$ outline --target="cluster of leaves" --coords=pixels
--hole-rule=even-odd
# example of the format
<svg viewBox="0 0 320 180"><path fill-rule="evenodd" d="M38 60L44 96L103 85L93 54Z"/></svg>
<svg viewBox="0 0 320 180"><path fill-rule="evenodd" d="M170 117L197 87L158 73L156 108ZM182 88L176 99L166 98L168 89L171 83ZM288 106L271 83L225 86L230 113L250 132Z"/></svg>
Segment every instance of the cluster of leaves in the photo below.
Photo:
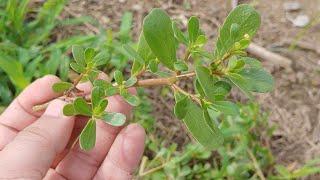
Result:
<svg viewBox="0 0 320 180"><path fill-rule="evenodd" d="M136 106L139 104L139 100L136 96L132 95L128 92L128 88L132 86L136 83L137 79L133 77L125 81L122 73L118 70L114 72L114 78L117 85L115 86L108 82L103 80L97 79L100 71L98 69L99 66L106 65L109 61L109 54L104 51L99 53L92 48L84 48L80 46L73 46L72 50L73 56L75 61L70 64L70 67L76 72L80 74L78 78L74 83L62 82L55 83L52 88L57 93L64 93L65 99L71 102L64 106L63 113L68 116L82 115L90 118L79 137L80 147L85 150L89 150L94 147L96 138L96 121L101 120L113 126L122 126L125 122L126 116L120 113L113 113L105 112L108 102L107 97L119 94L131 105ZM90 100L88 101L82 91L76 87L79 82L84 82L89 80L93 85L91 92Z"/></svg>
<svg viewBox="0 0 320 180"><path fill-rule="evenodd" d="M201 31L198 18L192 16L188 22L187 33L181 32L176 23L172 21L165 11L158 9L154 9L145 17L138 44L137 49L127 44L123 46L122 52L134 60L131 72L131 77L126 81L120 71L115 71L114 76L115 84L100 80L95 80L98 73L98 67L109 63L110 53L105 51L98 53L92 48L85 49L78 46L73 46L73 54L75 61L70 64L71 68L80 74L78 79L73 83L62 82L54 85L53 89L58 92L63 92L67 98L73 98L72 105L66 106L65 111L66 115L74 115L78 114L87 116L91 119L80 137L81 147L87 150L93 147L95 140L95 133L94 121L100 118L111 124L110 119L106 120L102 109L106 106L106 97L116 94L120 95L130 104L134 106L139 105L139 98L127 92L129 87L143 85L142 81L137 79L143 72L150 72L162 77L160 79L148 79L148 85L167 85L173 89L175 96L176 104L174 110L175 115L184 122L195 139L206 148L212 150L218 148L223 143L223 136L218 126L218 119L211 114L215 112L221 112L225 116L235 116L239 114L239 109L237 105L226 98L233 87L237 87L252 99L252 92L267 92L273 89L273 77L263 69L259 61L245 56L245 49L260 26L260 16L250 5L240 5L231 12L225 21L220 30L216 45L216 49L212 52L207 52L203 47L207 41L206 37ZM79 81L90 81L94 86L91 99L87 100L78 97L79 91L76 87ZM194 77L194 87L196 93L192 94L180 88L176 83L183 78ZM185 56L181 59L177 58L177 50L181 44L186 46ZM199 57L207 60L196 64L191 58ZM158 68L160 64L164 68Z"/></svg>
<svg viewBox="0 0 320 180"><path fill-rule="evenodd" d="M96 35L76 35L61 39L55 37L54 28L87 23L95 23L92 18L85 16L63 19L58 18L62 11L68 0L49 0L42 3L33 3L29 0L0 0L0 77L0 105L8 105L12 100L14 96L35 79L47 74L58 74L61 79L68 80L70 70L69 65L71 60L67 52L70 47L74 44L93 46L108 52L110 61L107 67L103 67L105 71L114 68L121 70L127 65L128 59L122 52L122 44L132 42L130 33L132 24L132 13L127 12L123 15L120 28L118 32L114 32L110 29L105 30L101 28L101 32Z"/></svg>
<svg viewBox="0 0 320 180"><path fill-rule="evenodd" d="M268 115L260 111L260 106L254 103L246 105L240 105L240 115L232 118L225 116L218 121L222 123L220 129L225 140L223 144L217 149L217 153L211 151L198 144L190 143L183 147L180 151L175 143L171 140L158 137L153 127L155 125L147 114L151 112L149 103L145 100L142 105L135 110L135 119L147 129L148 136L147 140L146 155L141 163L140 170L137 176L146 179L264 179L296 179L306 177L313 174L319 173L320 169L318 166L320 161L319 159L312 160L301 167L296 168L288 167L275 163L274 158L269 147L267 145L276 127L268 125ZM213 115L217 117L220 114L216 112Z"/></svg>

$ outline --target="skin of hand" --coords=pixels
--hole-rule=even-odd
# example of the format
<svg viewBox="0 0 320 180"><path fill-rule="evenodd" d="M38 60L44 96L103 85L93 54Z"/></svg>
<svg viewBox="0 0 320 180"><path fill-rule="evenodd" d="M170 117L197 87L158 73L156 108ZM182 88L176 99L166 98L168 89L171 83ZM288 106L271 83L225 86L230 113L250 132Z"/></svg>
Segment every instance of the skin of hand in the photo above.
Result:
<svg viewBox="0 0 320 180"><path fill-rule="evenodd" d="M62 110L66 102L56 99L60 95L53 92L51 88L53 84L60 81L56 76L48 75L31 84L20 94L0 116L0 179L52 179L56 180L69 179L74 179L78 180L85 179L114 179L118 180L127 179L132 179L132 174L139 164L144 149L145 135L144 129L139 124L131 124L125 127L113 127L101 121L97 121L97 133L96 146L90 151L86 152L81 150L78 143L72 147L73 142L78 136L88 119L84 117L67 117L63 115ZM113 96L108 98L109 103L106 111L113 112L121 112L129 116L131 111L131 106L118 96ZM47 109L43 112L32 112L32 106L44 103L50 101ZM89 82L76 86L88 94L92 86ZM99 78L104 79L106 75L100 73ZM130 88L131 93L136 91Z"/></svg>

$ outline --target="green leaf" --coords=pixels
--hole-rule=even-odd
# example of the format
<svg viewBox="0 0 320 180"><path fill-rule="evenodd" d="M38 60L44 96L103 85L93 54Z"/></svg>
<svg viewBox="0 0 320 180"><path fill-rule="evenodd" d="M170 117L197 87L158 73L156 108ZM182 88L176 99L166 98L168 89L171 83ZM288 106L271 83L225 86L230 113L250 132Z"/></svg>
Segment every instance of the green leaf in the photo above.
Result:
<svg viewBox="0 0 320 180"><path fill-rule="evenodd" d="M215 101L212 105L208 106L211 108L221 112L227 115L231 115L234 116L239 115L239 107L235 104L229 101Z"/></svg>
<svg viewBox="0 0 320 180"><path fill-rule="evenodd" d="M212 76L209 69L205 67L201 66L197 66L195 70L197 78L197 79L203 90L206 96L210 101L214 101L215 92L214 89L214 85L217 80L216 78Z"/></svg>
<svg viewBox="0 0 320 180"><path fill-rule="evenodd" d="M239 44L237 49L241 49L241 50L245 49L250 45L251 41L250 39L243 39L239 41Z"/></svg>
<svg viewBox="0 0 320 180"><path fill-rule="evenodd" d="M246 79L240 75L236 73L229 73L225 76L236 86L246 95L250 98L252 98L253 97L250 91L250 87L249 87L247 79Z"/></svg>
<svg viewBox="0 0 320 180"><path fill-rule="evenodd" d="M139 63L137 60L134 60L133 63L131 70L131 74L132 76L136 76L140 74L144 69L145 68L144 64Z"/></svg>
<svg viewBox="0 0 320 180"><path fill-rule="evenodd" d="M176 61L174 64L174 66L175 70L182 71L187 71L188 70L188 66L184 61L178 60L180 61Z"/></svg>
<svg viewBox="0 0 320 180"><path fill-rule="evenodd" d="M188 44L188 41L186 37L182 31L181 31L176 22L174 22L173 21L172 26L176 39L180 42L186 45Z"/></svg>
<svg viewBox="0 0 320 180"><path fill-rule="evenodd" d="M79 141L81 149L88 151L92 149L95 145L96 139L96 121L92 119L90 119L87 123L85 127L82 131L79 138Z"/></svg>
<svg viewBox="0 0 320 180"><path fill-rule="evenodd" d="M96 79L93 83L94 87L100 87L104 89L107 89L111 84L104 80L100 79Z"/></svg>
<svg viewBox="0 0 320 180"><path fill-rule="evenodd" d="M124 78L121 71L117 70L114 72L114 78L118 85L119 85L123 84Z"/></svg>
<svg viewBox="0 0 320 180"><path fill-rule="evenodd" d="M122 17L121 20L120 30L119 33L119 37L122 43L125 43L129 41L131 37L130 38L130 33L132 25L132 13L130 12L125 12Z"/></svg>
<svg viewBox="0 0 320 180"><path fill-rule="evenodd" d="M108 96L112 96L118 93L118 88L111 86L109 86L106 90L106 92L105 90L106 96L110 97Z"/></svg>
<svg viewBox="0 0 320 180"><path fill-rule="evenodd" d="M92 48L86 48L84 53L85 57L85 63L88 64L92 62L94 57L96 54L95 50Z"/></svg>
<svg viewBox="0 0 320 180"><path fill-rule="evenodd" d="M154 60L151 60L149 64L149 70L150 68L151 72L156 73L158 70L158 63L159 65L158 61Z"/></svg>
<svg viewBox="0 0 320 180"><path fill-rule="evenodd" d="M209 122L213 120L206 119L209 117L206 117L201 108L194 103L188 98L188 101L187 112L183 120L186 125L188 129L196 140L205 147L209 150L213 150L219 147L223 142L223 138L221 133L215 122Z"/></svg>
<svg viewBox="0 0 320 180"><path fill-rule="evenodd" d="M105 92L104 89L98 86L96 87L94 87L91 92L91 96L92 108L94 109L99 106L101 100L103 100L105 96Z"/></svg>
<svg viewBox="0 0 320 180"><path fill-rule="evenodd" d="M20 63L16 60L11 57L3 55L1 52L0 57L0 68L7 74L14 85L20 90L24 89L29 83L28 79L26 78L24 73L22 64Z"/></svg>
<svg viewBox="0 0 320 180"><path fill-rule="evenodd" d="M199 96L205 97L206 96L202 87L200 84L198 79L195 79L194 86L197 93L201 95Z"/></svg>
<svg viewBox="0 0 320 180"><path fill-rule="evenodd" d="M146 65L151 59L155 59L156 58L154 54L152 52L146 40L145 39L143 32L141 32L139 39L138 47L137 51L140 56L141 57L142 57Z"/></svg>
<svg viewBox="0 0 320 180"><path fill-rule="evenodd" d="M143 58L144 62L144 63L139 62L139 60L134 60L131 72L131 75L135 76L139 74L140 72L144 70L144 69L151 59L154 59L155 57L152 52L146 41L144 37L143 32L141 32L139 39L137 52L139 55L139 56Z"/></svg>
<svg viewBox="0 0 320 180"><path fill-rule="evenodd" d="M85 58L84 53L85 49L82 47L78 45L74 45L73 47L72 45L72 53L75 60L79 65L83 65L84 67L85 63Z"/></svg>
<svg viewBox="0 0 320 180"><path fill-rule="evenodd" d="M247 66L254 68L262 68L262 65L260 61L256 59L248 57L242 57L241 60L244 61Z"/></svg>
<svg viewBox="0 0 320 180"><path fill-rule="evenodd" d="M140 99L136 96L129 93L126 89L122 89L121 91L120 89L120 95L124 98L126 102L133 106L138 106L140 103Z"/></svg>
<svg viewBox="0 0 320 180"><path fill-rule="evenodd" d="M144 64L144 59L140 56L136 50L135 50L130 46L126 44L124 45L123 46L124 50L135 60L137 60L140 64Z"/></svg>
<svg viewBox="0 0 320 180"><path fill-rule="evenodd" d="M110 55L107 51L103 51L94 56L93 61L95 65L96 66L100 66L105 64L108 63L109 59L110 61Z"/></svg>
<svg viewBox="0 0 320 180"><path fill-rule="evenodd" d="M66 116L71 116L76 115L75 108L74 110L74 105L72 104L68 104L64 106L63 109L63 114Z"/></svg>
<svg viewBox="0 0 320 180"><path fill-rule="evenodd" d="M95 80L94 82L94 86L98 86L104 89L105 91L105 95L107 96L111 96L117 93L118 91L118 89L117 88L112 86L112 84L106 81L102 80Z"/></svg>
<svg viewBox="0 0 320 180"><path fill-rule="evenodd" d="M207 43L207 37L204 35L199 35L194 43L194 46L201 47Z"/></svg>
<svg viewBox="0 0 320 180"><path fill-rule="evenodd" d="M108 100L107 99L103 99L98 103L100 104L96 106L94 110L94 114L97 115L99 115L104 112L108 104Z"/></svg>
<svg viewBox="0 0 320 180"><path fill-rule="evenodd" d="M126 120L126 116L124 114L118 113L111 113L107 112L109 113L105 113L101 116L101 120L105 121L104 122L109 124L113 126L120 126L124 125L124 124Z"/></svg>
<svg viewBox="0 0 320 180"><path fill-rule="evenodd" d="M75 62L71 62L70 65L71 68L75 71L79 73L84 73L85 71L85 67L82 65Z"/></svg>
<svg viewBox="0 0 320 180"><path fill-rule="evenodd" d="M126 86L124 87L130 87L134 85L137 81L137 78L133 76L131 77L126 81L125 81L124 85Z"/></svg>
<svg viewBox="0 0 320 180"><path fill-rule="evenodd" d="M237 72L241 70L245 65L245 62L243 60L235 58L231 58L228 63L228 71L233 72Z"/></svg>
<svg viewBox="0 0 320 180"><path fill-rule="evenodd" d="M178 119L183 119L185 116L188 110L188 105L189 101L187 96L184 96L184 97L176 102L174 109L174 113Z"/></svg>
<svg viewBox="0 0 320 180"><path fill-rule="evenodd" d="M239 75L243 76L247 81L248 86L250 91L263 93L272 91L274 84L273 76L266 71L260 68L246 68L239 72Z"/></svg>
<svg viewBox="0 0 320 180"><path fill-rule="evenodd" d="M92 111L90 106L83 98L77 97L79 98L75 99L74 104L74 108L77 113L84 116L90 116L92 115Z"/></svg>
<svg viewBox="0 0 320 180"><path fill-rule="evenodd" d="M73 84L68 82L58 82L54 84L53 83L52 90L57 93L61 93L65 91L71 89L69 88L73 87Z"/></svg>
<svg viewBox="0 0 320 180"><path fill-rule="evenodd" d="M96 70L92 70L90 73L89 71L88 78L90 81L91 82L93 82L98 76L100 72L101 71Z"/></svg>
<svg viewBox="0 0 320 180"><path fill-rule="evenodd" d="M234 40L239 36L239 32L240 26L236 23L232 23L230 29L230 36L232 40Z"/></svg>
<svg viewBox="0 0 320 180"><path fill-rule="evenodd" d="M156 8L151 11L145 18L143 24L143 31L145 39L147 42L152 51L156 56L159 60L162 63L167 67L173 70L174 68L174 63L176 60L176 51L175 40L173 31L172 27L172 23L169 16L168 16L166 12L160 9Z"/></svg>
<svg viewBox="0 0 320 180"><path fill-rule="evenodd" d="M243 4L245 5L240 5L235 8L228 16L225 21L219 32L219 36L216 45L215 54L214 52L215 56L216 59L220 59L233 48L234 44L239 41L243 39L244 39L246 34L251 38L254 36L260 25L260 16L258 12L252 7L249 5ZM237 33L235 33L235 29L237 29ZM231 26L233 26L232 29L231 31ZM234 24L238 24L236 25L232 25ZM235 27L238 26L237 28ZM231 34L232 31L232 36Z"/></svg>
<svg viewBox="0 0 320 180"><path fill-rule="evenodd" d="M199 19L197 17L193 16L191 17L190 18L188 22L188 30L189 38L190 42L194 42L196 41L199 34Z"/></svg>
<svg viewBox="0 0 320 180"><path fill-rule="evenodd" d="M215 94L215 96L225 96L230 92L232 87L231 86L230 84L224 81L217 81L214 85L214 90L213 94Z"/></svg>

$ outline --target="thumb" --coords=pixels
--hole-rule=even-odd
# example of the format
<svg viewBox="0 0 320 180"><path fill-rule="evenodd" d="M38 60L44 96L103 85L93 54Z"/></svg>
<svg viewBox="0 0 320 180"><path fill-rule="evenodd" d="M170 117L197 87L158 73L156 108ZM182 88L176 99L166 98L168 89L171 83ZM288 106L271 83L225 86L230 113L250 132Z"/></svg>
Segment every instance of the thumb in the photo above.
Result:
<svg viewBox="0 0 320 180"><path fill-rule="evenodd" d="M44 114L35 122L20 132L13 141L4 148L0 153L0 179L22 178L23 179L42 179L45 175L54 159L57 154L63 151L70 137L74 123L73 117L67 117L63 115L62 110L65 102L58 100L54 100L49 105Z"/></svg>

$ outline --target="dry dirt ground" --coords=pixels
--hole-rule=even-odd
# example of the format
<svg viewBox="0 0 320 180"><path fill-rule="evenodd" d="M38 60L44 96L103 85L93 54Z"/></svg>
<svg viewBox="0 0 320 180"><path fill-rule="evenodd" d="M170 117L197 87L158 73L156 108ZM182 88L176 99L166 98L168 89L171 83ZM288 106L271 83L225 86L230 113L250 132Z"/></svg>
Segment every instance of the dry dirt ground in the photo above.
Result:
<svg viewBox="0 0 320 180"><path fill-rule="evenodd" d="M264 109L270 113L270 122L274 124L278 127L275 134L271 142L271 147L278 162L288 165L299 164L320 156L320 35L320 0L255 0L251 1L240 1L240 3L252 3L262 15L262 26L254 42L270 50L292 59L292 66L287 69L281 67L268 61L263 61L264 66L269 69L275 77L276 83L275 89L272 93L264 95L259 95L257 98ZM217 34L217 26L222 23L230 8L226 0L172 0L168 1L160 0L71 0L64 13L64 16L77 15L89 15L93 17L105 28L110 28L117 29L123 12L128 11L133 12L134 16L133 34L135 38L141 27L142 19L152 7L160 7L166 10L174 18L186 23L188 18L192 15L200 17L202 28L210 38L209 42L213 42ZM181 130L183 126L171 116L172 104L169 98L157 96L164 91L160 89L156 89L148 92L155 106L154 113L157 120L157 126L159 130L159 136L164 136L182 144L189 140ZM288 16L293 17L299 14L306 14L311 19L311 25L305 28L294 27L292 23L288 20ZM295 12L286 12L283 7L284 2L293 2L291 1L300 2L301 9ZM90 32L94 29L83 26L76 29L80 31ZM289 50L289 46L298 38L297 45L293 50ZM213 43L209 43L209 48L214 47ZM235 93L235 97L240 95Z"/></svg>

